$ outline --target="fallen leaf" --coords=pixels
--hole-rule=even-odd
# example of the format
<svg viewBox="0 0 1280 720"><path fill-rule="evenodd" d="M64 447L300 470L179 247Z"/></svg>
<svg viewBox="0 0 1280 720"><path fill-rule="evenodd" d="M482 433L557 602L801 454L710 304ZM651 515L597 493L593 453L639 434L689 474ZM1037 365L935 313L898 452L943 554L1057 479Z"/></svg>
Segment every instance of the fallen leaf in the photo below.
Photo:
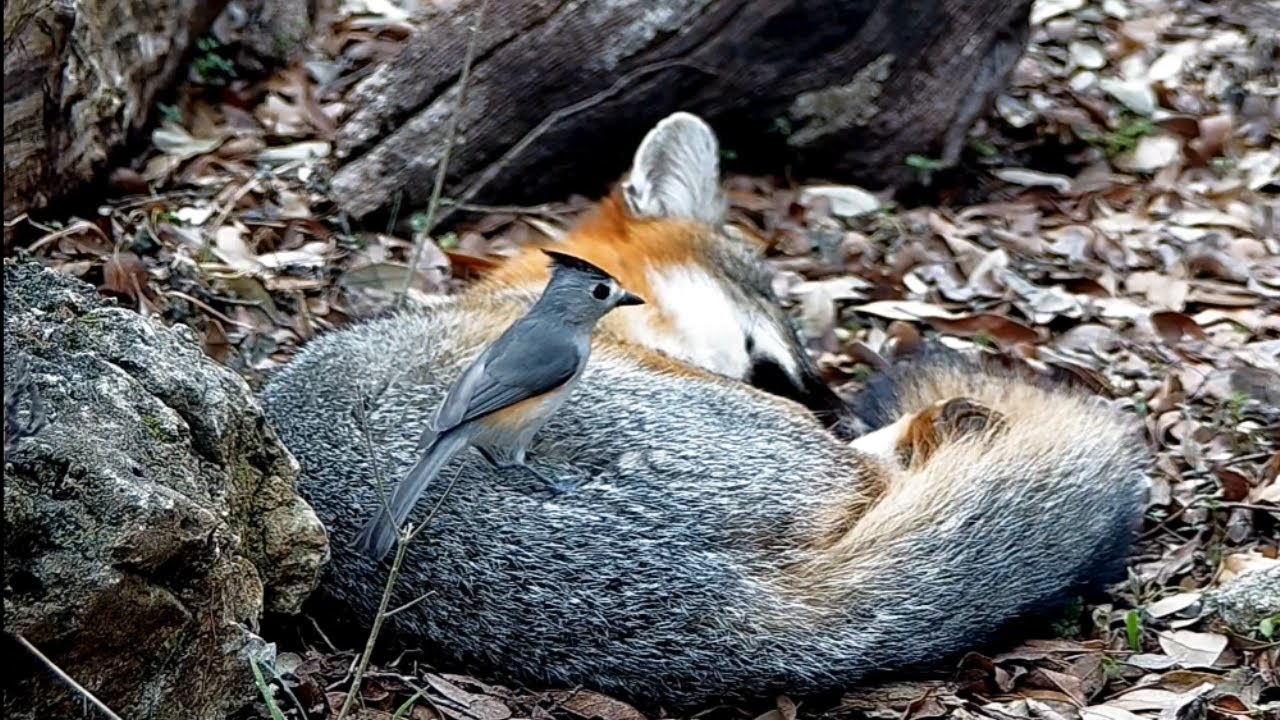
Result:
<svg viewBox="0 0 1280 720"><path fill-rule="evenodd" d="M264 267L272 269L278 269L290 266L317 267L324 265L330 250L330 243L317 241L308 243L299 249L265 253L257 256L256 261Z"/></svg>
<svg viewBox="0 0 1280 720"><path fill-rule="evenodd" d="M1201 592L1185 592L1175 594L1150 604L1146 608L1146 612L1153 617L1159 618L1175 614L1197 603L1201 598Z"/></svg>
<svg viewBox="0 0 1280 720"><path fill-rule="evenodd" d="M1241 576L1256 572L1263 572L1280 566L1280 559L1270 558L1256 551L1249 551L1229 554L1223 558L1217 581L1219 587L1229 585Z"/></svg>
<svg viewBox="0 0 1280 720"><path fill-rule="evenodd" d="M1124 659L1125 664L1151 671L1162 671L1176 667L1181 663L1178 659L1167 655L1149 654L1133 654Z"/></svg>
<svg viewBox="0 0 1280 720"><path fill-rule="evenodd" d="M560 707L581 717L603 720L646 720L645 716L629 704L609 697L605 695L585 690L576 690L571 692L559 691L548 694Z"/></svg>
<svg viewBox="0 0 1280 720"><path fill-rule="evenodd" d="M1023 344L1034 345L1040 340L1039 334L1032 328L1004 317L990 314L982 314L951 318L928 318L929 325L941 332L963 337L972 337L989 338L1002 347L1010 347Z"/></svg>
<svg viewBox="0 0 1280 720"><path fill-rule="evenodd" d="M1127 172L1152 173L1179 160L1182 148L1182 139L1168 135L1148 135L1139 139L1134 149L1115 157L1113 163L1119 169Z"/></svg>
<svg viewBox="0 0 1280 720"><path fill-rule="evenodd" d="M1174 702L1178 698L1178 693L1158 688L1146 687L1130 691L1108 701L1106 705L1126 710L1137 712L1143 711L1162 710Z"/></svg>
<svg viewBox="0 0 1280 720"><path fill-rule="evenodd" d="M1094 43L1077 40L1071 42L1068 47L1068 52L1072 60L1077 66L1089 69L1100 69L1106 65L1106 57L1101 48Z"/></svg>
<svg viewBox="0 0 1280 720"><path fill-rule="evenodd" d="M1176 659L1185 667L1208 667L1213 665L1227 647L1228 641L1225 636L1214 633L1195 632L1184 630L1157 633L1159 644L1166 654Z"/></svg>
<svg viewBox="0 0 1280 720"><path fill-rule="evenodd" d="M1105 92L1118 100L1133 112L1143 116L1149 116L1155 111L1156 105L1155 95L1150 85L1146 80L1136 79L1127 80L1112 78L1105 78L1098 83Z"/></svg>
<svg viewBox="0 0 1280 720"><path fill-rule="evenodd" d="M220 226L215 233L215 241L212 250L214 254L230 267L238 272L251 274L260 271L262 267L253 251L247 244L244 238L246 231L244 227L238 224Z"/></svg>
<svg viewBox="0 0 1280 720"><path fill-rule="evenodd" d="M927 302L911 300L883 300L849 307L847 311L872 315L892 320L913 321L933 318L954 319L957 315L938 306Z"/></svg>
<svg viewBox="0 0 1280 720"><path fill-rule="evenodd" d="M1081 8L1084 4L1084 0L1035 0L1032 6L1030 18L1031 25L1040 25L1052 18Z"/></svg>
<svg viewBox="0 0 1280 720"><path fill-rule="evenodd" d="M1169 277L1155 272L1144 271L1135 273L1126 278L1124 284L1126 292L1144 295L1150 303L1164 310L1180 312L1185 306L1191 287L1187 281Z"/></svg>
<svg viewBox="0 0 1280 720"><path fill-rule="evenodd" d="M802 189L799 196L800 203L810 208L820 199L829 203L829 210L834 215L845 218L854 218L874 212L881 208L882 203L876 196L861 188L854 186L812 186Z"/></svg>
<svg viewBox="0 0 1280 720"><path fill-rule="evenodd" d="M1204 716L1204 696L1215 688L1213 684L1207 683L1193 690L1177 695L1161 712L1158 720L1194 720Z"/></svg>
<svg viewBox="0 0 1280 720"><path fill-rule="evenodd" d="M331 149L330 143L321 141L304 141L289 145L264 149L257 156L258 161L264 163L281 163L293 161L301 161L321 159L328 157Z"/></svg>
<svg viewBox="0 0 1280 720"><path fill-rule="evenodd" d="M144 299L149 281L147 270L143 262L135 253L125 251L113 253L104 264L103 269L104 280L102 289L117 295L130 298L136 301Z"/></svg>
<svg viewBox="0 0 1280 720"><path fill-rule="evenodd" d="M1133 712L1120 707L1105 704L1086 707L1080 710L1081 720L1146 720L1148 719Z"/></svg>
<svg viewBox="0 0 1280 720"><path fill-rule="evenodd" d="M1067 176L1047 173L1020 168L1004 168L993 171L994 175L1003 180L1017 185L1033 187L1038 186L1050 187L1061 193L1066 193L1072 188L1073 180Z"/></svg>
<svg viewBox="0 0 1280 720"><path fill-rule="evenodd" d="M1183 339L1188 337L1203 341L1207 339L1207 335L1191 317L1179 312L1163 311L1151 314L1151 323L1166 345L1175 346Z"/></svg>
<svg viewBox="0 0 1280 720"><path fill-rule="evenodd" d="M209 153L216 149L223 141L223 137L203 138L193 137L184 127L171 123L166 123L152 132L152 142L157 149L166 154L179 160L184 160Z"/></svg>

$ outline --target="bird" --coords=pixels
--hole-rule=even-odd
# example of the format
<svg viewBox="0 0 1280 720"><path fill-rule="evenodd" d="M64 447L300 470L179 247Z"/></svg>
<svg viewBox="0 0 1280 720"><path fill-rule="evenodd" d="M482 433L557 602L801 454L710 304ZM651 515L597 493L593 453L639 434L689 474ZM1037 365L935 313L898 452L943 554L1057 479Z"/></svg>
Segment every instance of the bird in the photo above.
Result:
<svg viewBox="0 0 1280 720"><path fill-rule="evenodd" d="M418 444L419 458L378 510L355 538L355 547L376 561L386 557L399 539L399 530L432 479L457 455L471 446L496 468L519 467L545 483L556 494L566 489L525 463L525 453L534 436L565 401L586 366L590 354L591 334L600 319L617 307L643 304L645 300L625 289L612 275L584 259L544 248L550 259L551 277L539 298L465 369L449 389Z"/></svg>

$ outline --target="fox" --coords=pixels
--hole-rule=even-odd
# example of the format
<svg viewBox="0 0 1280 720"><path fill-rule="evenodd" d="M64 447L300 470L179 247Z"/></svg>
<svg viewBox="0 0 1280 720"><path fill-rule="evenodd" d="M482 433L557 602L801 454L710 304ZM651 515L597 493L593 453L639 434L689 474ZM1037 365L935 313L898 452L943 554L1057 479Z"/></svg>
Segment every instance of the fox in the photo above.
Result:
<svg viewBox="0 0 1280 720"><path fill-rule="evenodd" d="M716 135L698 116L679 112L659 122L643 139L622 182L560 240L541 245L597 264L646 303L613 311L596 329L589 362L572 394L531 445L527 462L575 489L549 498L516 475L465 456L455 458L415 508L410 523L428 525L404 550L387 625L402 642L502 680L533 685L583 687L670 712L728 701L835 693L895 671L941 663L1001 638L1017 620L1052 612L1073 597L1119 580L1144 507L1150 458L1133 417L1101 400L951 351L928 351L890 366L848 402L825 386L773 294L760 246L725 227ZM532 303L546 280L546 262L530 247L457 294L435 297L410 310L352 325L313 340L267 382L261 396L268 419L301 466L299 488L330 532L332 556L316 602L367 628L378 611L388 570L352 547L357 532L380 508L387 486L414 465L416 444L448 386L479 352Z"/></svg>

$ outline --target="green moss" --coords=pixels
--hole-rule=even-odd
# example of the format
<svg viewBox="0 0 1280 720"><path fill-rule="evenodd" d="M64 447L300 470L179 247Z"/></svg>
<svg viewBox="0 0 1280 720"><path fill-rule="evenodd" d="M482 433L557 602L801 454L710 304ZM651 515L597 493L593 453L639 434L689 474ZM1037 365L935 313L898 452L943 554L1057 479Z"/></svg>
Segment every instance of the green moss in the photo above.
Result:
<svg viewBox="0 0 1280 720"><path fill-rule="evenodd" d="M174 442L178 439L166 426L165 422L157 416L144 411L139 413L141 421L148 435L154 442L166 444Z"/></svg>

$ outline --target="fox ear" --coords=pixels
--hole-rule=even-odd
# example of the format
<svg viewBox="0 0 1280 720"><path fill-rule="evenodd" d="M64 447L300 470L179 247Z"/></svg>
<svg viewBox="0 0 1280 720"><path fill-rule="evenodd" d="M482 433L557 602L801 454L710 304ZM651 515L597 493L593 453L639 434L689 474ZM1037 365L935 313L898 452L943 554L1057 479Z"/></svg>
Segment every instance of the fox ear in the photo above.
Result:
<svg viewBox="0 0 1280 720"><path fill-rule="evenodd" d="M623 185L623 194L628 210L637 217L699 220L714 225L722 224L724 217L724 202L720 189L718 142L711 128L700 118L687 112L677 112L660 121L646 136L637 150L630 173Z"/></svg>

